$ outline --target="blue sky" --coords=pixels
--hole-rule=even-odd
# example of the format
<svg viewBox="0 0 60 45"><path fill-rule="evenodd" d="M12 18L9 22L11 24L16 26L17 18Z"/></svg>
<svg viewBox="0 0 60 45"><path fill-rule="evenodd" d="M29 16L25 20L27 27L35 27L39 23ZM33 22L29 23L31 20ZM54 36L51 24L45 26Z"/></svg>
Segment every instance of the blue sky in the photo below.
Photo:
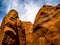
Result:
<svg viewBox="0 0 60 45"><path fill-rule="evenodd" d="M20 14L19 15L20 20L25 21L29 21L33 23L34 23L34 20L36 15L38 11L42 6L47 4L48 5L54 5L52 6L59 4L60 4L60 0L0 0L0 25L5 15L12 9L18 10L16 11Z"/></svg>

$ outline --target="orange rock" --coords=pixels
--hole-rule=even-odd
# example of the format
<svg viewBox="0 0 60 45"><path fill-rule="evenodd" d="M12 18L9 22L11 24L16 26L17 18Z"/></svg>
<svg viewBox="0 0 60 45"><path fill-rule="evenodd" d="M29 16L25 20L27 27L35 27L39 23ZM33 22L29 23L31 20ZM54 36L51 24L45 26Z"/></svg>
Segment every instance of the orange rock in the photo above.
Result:
<svg viewBox="0 0 60 45"><path fill-rule="evenodd" d="M54 6L48 5L44 5L39 11L36 16L35 19L35 21L33 25L31 22L21 21L18 16L18 12L14 10L11 10L4 18L1 25L1 31L0 32L2 32L0 35L1 36L3 37L0 37L0 41L1 39L0 43L0 45L2 41L2 45L60 45L60 5ZM3 34L5 35L2 35Z"/></svg>

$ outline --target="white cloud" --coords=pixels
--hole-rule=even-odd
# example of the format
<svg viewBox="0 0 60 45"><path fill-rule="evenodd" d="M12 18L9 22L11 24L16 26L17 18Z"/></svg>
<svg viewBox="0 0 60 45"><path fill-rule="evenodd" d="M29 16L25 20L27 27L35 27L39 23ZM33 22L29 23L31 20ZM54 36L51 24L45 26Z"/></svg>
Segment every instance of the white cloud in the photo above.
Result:
<svg viewBox="0 0 60 45"><path fill-rule="evenodd" d="M7 8L6 8L6 13L8 13L11 9L14 9L17 10L19 14L19 16L22 21L29 21L31 22L34 23L34 20L37 13L41 6L48 4L47 5L56 5L58 3L57 0L38 0L36 1L36 0L23 0L23 1L22 0L3 0L3 3L2 4L3 4L3 6L6 5ZM1 20L0 23L1 23ZM2 20L2 19L1 19Z"/></svg>
<svg viewBox="0 0 60 45"><path fill-rule="evenodd" d="M34 1L30 0L32 1L28 0L25 0L25 2L21 0L11 0L7 1L9 0L4 0L3 3L8 7L6 9L7 13L12 9L14 9L18 11L20 19L23 21L29 21L33 23L34 23L34 20L37 13L41 6L45 4L52 5L56 4L57 1L53 0L38 0L36 3L36 0ZM22 2L21 3L21 1L22 1ZM43 1L44 1L44 2L43 3Z"/></svg>
<svg viewBox="0 0 60 45"><path fill-rule="evenodd" d="M38 5L33 4L33 2L28 3L30 4L24 3L25 4L21 3L23 4L19 3L19 0L12 0L14 1L10 0L9 1L7 4L7 13L12 9L14 9L18 11L20 19L23 21L29 21L33 23L34 23L34 20L37 13L40 7L36 6Z"/></svg>
<svg viewBox="0 0 60 45"><path fill-rule="evenodd" d="M47 6L48 5L53 5L53 6L58 4L57 0L45 0Z"/></svg>
<svg viewBox="0 0 60 45"><path fill-rule="evenodd" d="M37 13L39 9L39 7L38 7L32 3L28 4L25 4L25 6L26 12L22 15L21 16L21 20L22 20L25 21L23 20L30 21L33 23L34 23L34 20Z"/></svg>

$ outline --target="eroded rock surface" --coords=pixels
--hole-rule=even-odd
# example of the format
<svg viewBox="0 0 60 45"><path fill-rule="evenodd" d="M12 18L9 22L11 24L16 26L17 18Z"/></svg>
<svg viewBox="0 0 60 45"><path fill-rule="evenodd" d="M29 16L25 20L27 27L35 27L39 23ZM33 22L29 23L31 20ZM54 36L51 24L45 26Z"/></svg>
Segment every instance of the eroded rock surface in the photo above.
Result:
<svg viewBox="0 0 60 45"><path fill-rule="evenodd" d="M18 44L19 45L18 36L17 23L18 14L15 10L11 10L4 18L1 26L1 29L4 33L4 37L2 41L2 45L17 45Z"/></svg>
<svg viewBox="0 0 60 45"><path fill-rule="evenodd" d="M2 43L1 43L3 39L4 35L3 31L1 30L1 26L0 28L0 45L2 45Z"/></svg>
<svg viewBox="0 0 60 45"><path fill-rule="evenodd" d="M43 39L45 38L46 41L47 41L47 44L46 45L48 44L48 45L60 45L60 33L59 33L60 32L59 26L60 27L60 5L57 6L49 6L49 5L46 5L42 7L37 14L36 18L35 18L35 23L34 23L34 32L39 32L38 30L42 30L40 31L41 35L39 35L40 36L39 39L40 37L45 37ZM41 39L43 42L41 42L41 45L45 45L45 44L42 44L44 41ZM44 27L45 29L43 29ZM42 29L43 29L43 30ZM43 35L42 35L43 34Z"/></svg>
<svg viewBox="0 0 60 45"><path fill-rule="evenodd" d="M0 34L4 34L3 38L1 39L4 39L0 41L2 45L60 45L60 5L55 6L45 5L39 10L39 11L36 16L34 24L33 24L30 22L22 21L19 19L17 11L13 10L10 11L4 18L2 22L1 29L0 33L1 31L4 32Z"/></svg>
<svg viewBox="0 0 60 45"><path fill-rule="evenodd" d="M26 45L31 45L33 41L33 26L31 22L22 22L23 30L24 28L25 32L26 37L25 35L26 39Z"/></svg>

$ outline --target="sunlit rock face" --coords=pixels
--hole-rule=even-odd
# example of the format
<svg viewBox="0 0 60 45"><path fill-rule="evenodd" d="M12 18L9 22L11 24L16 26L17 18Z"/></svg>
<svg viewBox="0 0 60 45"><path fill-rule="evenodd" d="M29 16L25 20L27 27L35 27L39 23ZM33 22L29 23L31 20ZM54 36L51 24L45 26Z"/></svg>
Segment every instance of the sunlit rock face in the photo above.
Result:
<svg viewBox="0 0 60 45"><path fill-rule="evenodd" d="M4 33L4 37L2 41L2 45L15 45L19 44L18 41L18 37L17 33L18 35L17 31L18 33L17 27L17 23L18 15L17 11L13 10L11 10L4 18L2 22L1 29Z"/></svg>
<svg viewBox="0 0 60 45"><path fill-rule="evenodd" d="M4 36L2 31L0 26L0 45L2 45L2 43L1 43L3 39Z"/></svg>
<svg viewBox="0 0 60 45"><path fill-rule="evenodd" d="M31 37L33 30L32 32L33 28L33 24L29 22L23 22L20 20L19 19L18 14L16 10L11 10L4 18L2 22L1 29L4 33L4 37L2 41L2 45L26 45L27 43L27 45L31 42L32 39L31 38L33 37L28 38L30 35ZM31 40L30 40L30 39L31 39Z"/></svg>
<svg viewBox="0 0 60 45"><path fill-rule="evenodd" d="M32 45L33 39L33 24L30 22L22 22L23 30L24 28L25 32L26 37L25 35L26 39L26 45Z"/></svg>
<svg viewBox="0 0 60 45"><path fill-rule="evenodd" d="M35 19L35 21L33 25L31 22L21 21L18 16L18 12L15 10L11 10L4 18L1 25L1 31L4 32L0 34L4 34L2 39L1 41L0 39L1 42L0 43L3 45L60 45L60 5L55 6L45 5L39 10L39 11L36 16ZM2 35L0 38L1 39Z"/></svg>
<svg viewBox="0 0 60 45"><path fill-rule="evenodd" d="M40 35L39 40L42 40L45 43L44 40L46 40L48 44L48 45L60 45L60 5L57 5L57 6L49 6L49 5L45 5L39 11L37 14L35 19L35 22L34 22L34 32L39 32L38 30L40 30L40 32L42 32L42 34ZM43 37L43 40L40 37ZM41 45L45 45L45 44L41 44ZM43 29L44 27L45 29ZM43 30L42 29L43 29ZM42 34L43 34L43 35ZM47 44L46 44L47 45Z"/></svg>

